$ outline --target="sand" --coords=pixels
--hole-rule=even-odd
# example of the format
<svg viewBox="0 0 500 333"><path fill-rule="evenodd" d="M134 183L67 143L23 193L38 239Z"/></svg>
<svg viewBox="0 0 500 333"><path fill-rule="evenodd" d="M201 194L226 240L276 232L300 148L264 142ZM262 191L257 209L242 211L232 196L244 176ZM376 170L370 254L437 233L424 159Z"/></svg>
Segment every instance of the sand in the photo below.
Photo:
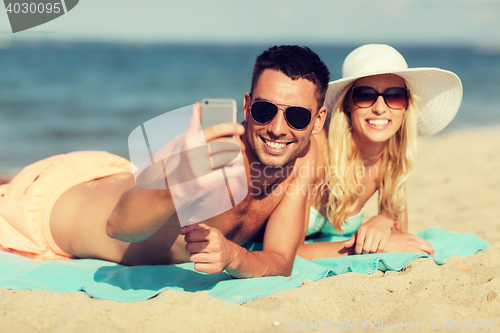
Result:
<svg viewBox="0 0 500 333"><path fill-rule="evenodd" d="M438 266L430 259L419 259L409 264L400 272L377 272L370 275L350 273L313 282L307 281L299 288L270 295L239 306L209 297L206 292L186 293L167 291L148 301L128 303L92 299L82 292L64 294L36 291L0 289L0 332L184 332L268 331L272 332L295 331L299 328L338 329L343 325L345 330L395 329L397 325L404 328L422 331L449 332L455 327L461 332L480 325L500 328L500 234L500 128L483 128L450 133L420 140L420 159L417 170L407 185L410 233L430 227L439 227L455 232L470 232L490 242L491 248L466 258L455 256L449 259L446 265ZM371 200L365 209L366 215L376 213L376 204Z"/></svg>

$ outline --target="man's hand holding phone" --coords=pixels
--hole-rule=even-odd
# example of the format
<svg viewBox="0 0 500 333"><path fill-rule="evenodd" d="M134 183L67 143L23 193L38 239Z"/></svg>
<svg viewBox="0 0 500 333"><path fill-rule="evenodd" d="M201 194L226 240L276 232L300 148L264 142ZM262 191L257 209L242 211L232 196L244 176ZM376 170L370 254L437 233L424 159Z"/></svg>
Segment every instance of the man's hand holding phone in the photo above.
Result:
<svg viewBox="0 0 500 333"><path fill-rule="evenodd" d="M237 123L237 105L235 99L204 99L200 103L196 103L195 106L199 112L202 126L206 141L209 145L214 162L214 169L217 169L233 160L235 156L224 154L225 151L232 151L229 145L218 145L214 142L224 142L237 143L241 150L241 141L236 139L245 132L242 125ZM231 138L236 140L227 140ZM217 168L216 164L220 165ZM218 156L218 154L223 154Z"/></svg>
<svg viewBox="0 0 500 333"><path fill-rule="evenodd" d="M204 100L200 103L168 112L150 120L135 129L129 136L129 149L132 163L138 166L134 174L137 187L160 190L167 190L166 196L159 190L158 195L173 201L181 226L203 221L227 211L242 201L248 193L245 166L242 153L243 146L239 138L244 132L243 126L236 123L236 102L232 100Z"/></svg>
<svg viewBox="0 0 500 333"><path fill-rule="evenodd" d="M180 152L169 157L165 168L167 171L166 175L178 215L182 226L202 221L220 214L230 209L243 200L248 192L245 168L241 152L242 145L238 137L244 133L243 125L236 123L236 111L234 99L234 107L227 108L222 113L219 108L220 102L215 106L209 108L203 107L205 100L195 104L188 129L181 140L182 147L175 149ZM229 116L219 116L229 112ZM208 115L215 116L215 120ZM228 193L228 186L232 190ZM189 206L196 202L196 206Z"/></svg>

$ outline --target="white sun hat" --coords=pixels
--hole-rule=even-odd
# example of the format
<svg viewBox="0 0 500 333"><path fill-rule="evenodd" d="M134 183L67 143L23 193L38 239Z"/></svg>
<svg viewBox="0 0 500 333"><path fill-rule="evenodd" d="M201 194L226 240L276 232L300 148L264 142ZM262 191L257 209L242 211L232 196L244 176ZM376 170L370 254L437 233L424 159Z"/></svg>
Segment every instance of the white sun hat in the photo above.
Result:
<svg viewBox="0 0 500 333"><path fill-rule="evenodd" d="M344 61L342 69L342 79L330 82L325 100L328 112L331 112L341 92L356 80L360 78L375 75L392 73L402 77L406 82L407 88L421 98L418 120L417 128L419 136L428 136L439 132L449 124L455 116L460 106L462 99L462 85L458 76L452 72L436 68L409 68L403 56L391 46L380 44L368 44L357 48L350 53Z"/></svg>

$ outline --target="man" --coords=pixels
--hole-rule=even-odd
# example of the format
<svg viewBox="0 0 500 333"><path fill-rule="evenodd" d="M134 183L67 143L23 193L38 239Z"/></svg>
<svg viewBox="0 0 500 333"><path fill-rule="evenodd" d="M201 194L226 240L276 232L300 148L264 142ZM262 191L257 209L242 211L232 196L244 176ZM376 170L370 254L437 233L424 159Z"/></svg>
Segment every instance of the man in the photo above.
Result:
<svg viewBox="0 0 500 333"><path fill-rule="evenodd" d="M312 135L320 132L327 114L323 102L329 79L329 72L317 55L309 49L296 46L271 47L258 57L254 66L251 92L244 95L244 109L245 121L241 124L225 123L206 128L204 134L206 141L211 142L235 135L241 150L246 167L249 193L243 201L230 210L202 222L181 228L170 189L152 190L139 187L129 172L123 172L75 185L64 192L57 200L50 214L50 230L52 238L64 255L81 258L98 258L131 265L142 264L171 264L193 261L197 271L215 274L225 270L234 277L254 277L291 274L295 254L303 235L309 186L313 182L314 174L312 170L318 154ZM241 246L261 230L264 230L262 251L249 252ZM7 248L3 243L0 237L0 247Z"/></svg>

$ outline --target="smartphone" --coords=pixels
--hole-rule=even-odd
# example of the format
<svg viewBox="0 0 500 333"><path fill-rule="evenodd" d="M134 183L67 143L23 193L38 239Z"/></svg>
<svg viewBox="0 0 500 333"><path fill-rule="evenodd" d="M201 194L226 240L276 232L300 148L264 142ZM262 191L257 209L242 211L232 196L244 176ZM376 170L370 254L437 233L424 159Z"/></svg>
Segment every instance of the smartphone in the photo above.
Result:
<svg viewBox="0 0 500 333"><path fill-rule="evenodd" d="M233 99L203 99L201 102L201 124L203 129L217 124L226 123L237 123L237 102Z"/></svg>

